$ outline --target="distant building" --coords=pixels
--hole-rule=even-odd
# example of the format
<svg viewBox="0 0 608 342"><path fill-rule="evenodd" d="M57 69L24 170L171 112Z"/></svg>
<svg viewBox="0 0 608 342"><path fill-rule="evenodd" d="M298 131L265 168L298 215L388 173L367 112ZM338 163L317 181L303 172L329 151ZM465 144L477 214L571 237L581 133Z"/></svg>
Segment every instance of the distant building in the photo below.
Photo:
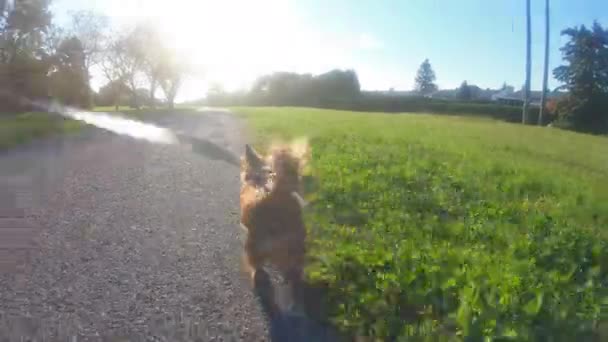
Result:
<svg viewBox="0 0 608 342"><path fill-rule="evenodd" d="M493 101L497 101L502 98L507 98L513 95L514 91L514 87L512 86L508 86L496 92L491 96L491 100Z"/></svg>
<svg viewBox="0 0 608 342"><path fill-rule="evenodd" d="M514 105L518 106L523 105L524 101L524 93L521 89L520 91L509 93L499 93L492 97L492 100L502 104L510 105ZM530 106L540 107L542 92L540 91L530 91ZM562 97L563 93L549 91L547 94L547 100Z"/></svg>

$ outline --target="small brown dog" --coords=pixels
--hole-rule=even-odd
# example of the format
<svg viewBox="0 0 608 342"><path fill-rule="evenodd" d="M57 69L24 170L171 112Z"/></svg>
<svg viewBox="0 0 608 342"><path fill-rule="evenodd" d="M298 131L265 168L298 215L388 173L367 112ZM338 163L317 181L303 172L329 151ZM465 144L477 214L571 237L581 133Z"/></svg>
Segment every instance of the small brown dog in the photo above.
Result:
<svg viewBox="0 0 608 342"><path fill-rule="evenodd" d="M299 285L302 280L305 257L305 248L306 230L303 220L302 209L306 204L300 195L301 172L308 159L309 150L307 142L295 142L290 145L274 145L267 156L263 157L247 144L245 154L241 162L241 181L242 185L240 195L241 226L247 233L244 249L244 264L254 284L256 272L261 269L264 263L268 262L276 266L290 285L295 297Z"/></svg>

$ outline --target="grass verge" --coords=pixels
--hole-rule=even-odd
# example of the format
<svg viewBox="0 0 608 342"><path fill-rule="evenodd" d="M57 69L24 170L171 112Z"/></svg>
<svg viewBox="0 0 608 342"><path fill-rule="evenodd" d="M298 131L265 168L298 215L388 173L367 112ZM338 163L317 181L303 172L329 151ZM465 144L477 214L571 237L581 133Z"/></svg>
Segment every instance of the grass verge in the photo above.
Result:
<svg viewBox="0 0 608 342"><path fill-rule="evenodd" d="M444 116L361 113L300 108L234 108L249 124L255 144L262 149L275 137L286 139L306 135L311 139L313 151L312 171L319 185L306 196L313 202L308 214L310 234L310 265L307 270L309 280L328 288L329 319L343 330L355 335L372 336L384 340L413 336L444 340L453 338L534 340L590 338L605 327L608 304L608 182L608 138L584 135L550 128L528 127L488 120Z"/></svg>
<svg viewBox="0 0 608 342"><path fill-rule="evenodd" d="M75 121L62 118L51 114L31 112L30 113L14 114L4 114L0 115L0 150L5 150L10 148L30 141L35 139L42 138L57 134L66 134L78 131L82 125Z"/></svg>

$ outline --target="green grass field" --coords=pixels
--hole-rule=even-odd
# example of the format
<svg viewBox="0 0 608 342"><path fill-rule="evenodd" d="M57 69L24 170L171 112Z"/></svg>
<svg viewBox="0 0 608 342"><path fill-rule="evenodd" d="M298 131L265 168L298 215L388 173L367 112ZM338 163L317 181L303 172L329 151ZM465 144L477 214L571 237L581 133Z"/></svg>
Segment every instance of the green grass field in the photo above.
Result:
<svg viewBox="0 0 608 342"><path fill-rule="evenodd" d="M527 127L490 120L416 114L358 113L300 108L234 108L248 122L255 145L262 150L273 138L310 137L313 149L312 172L317 185L309 187L307 196L313 203L308 212L311 263L307 271L309 279L328 288L329 318L341 328L354 334L382 338L428 335L434 340L467 337L477 340L483 336L521 340L544 340L548 335L563 340L603 331L608 306L608 139L541 127Z"/></svg>
<svg viewBox="0 0 608 342"><path fill-rule="evenodd" d="M62 134L71 133L76 131L82 126L77 122L72 120L62 119L47 113L23 113L21 114L4 114L0 115L0 150L4 150L30 141L35 139L42 138L57 134Z"/></svg>
<svg viewBox="0 0 608 342"><path fill-rule="evenodd" d="M85 125L74 120L62 119L53 114L30 112L29 113L9 114L0 114L0 150L5 150L15 146L29 142L33 140L59 134L69 134L77 131ZM123 114L137 118L149 113L182 112L194 112L194 109L182 106L174 110L169 110L164 108L135 110L125 106L121 106L118 110ZM114 107L97 107L92 111L97 112L103 112L114 113Z"/></svg>

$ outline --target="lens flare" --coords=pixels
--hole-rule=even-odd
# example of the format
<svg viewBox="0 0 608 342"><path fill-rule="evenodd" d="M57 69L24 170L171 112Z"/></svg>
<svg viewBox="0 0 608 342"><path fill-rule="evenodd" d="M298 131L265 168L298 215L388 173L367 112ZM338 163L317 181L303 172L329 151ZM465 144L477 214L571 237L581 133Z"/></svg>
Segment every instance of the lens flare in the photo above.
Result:
<svg viewBox="0 0 608 342"><path fill-rule="evenodd" d="M89 112L69 109L61 113L70 118L81 121L94 126L111 131L118 134L130 136L137 139L146 140L153 143L166 144L177 144L179 139L168 129L160 127L150 124L100 112Z"/></svg>
<svg viewBox="0 0 608 342"><path fill-rule="evenodd" d="M231 151L212 142L206 139L196 137L180 132L175 132L167 128L162 127L117 115L101 112L93 112L80 109L63 106L55 101L32 100L22 97L19 99L23 103L48 113L60 115L67 118L77 120L114 133L158 144L171 144L185 146L189 147L192 152L213 160L221 160L234 166L240 167L240 158ZM0 95L6 95L5 93L0 90ZM222 111L215 107L214 111Z"/></svg>

